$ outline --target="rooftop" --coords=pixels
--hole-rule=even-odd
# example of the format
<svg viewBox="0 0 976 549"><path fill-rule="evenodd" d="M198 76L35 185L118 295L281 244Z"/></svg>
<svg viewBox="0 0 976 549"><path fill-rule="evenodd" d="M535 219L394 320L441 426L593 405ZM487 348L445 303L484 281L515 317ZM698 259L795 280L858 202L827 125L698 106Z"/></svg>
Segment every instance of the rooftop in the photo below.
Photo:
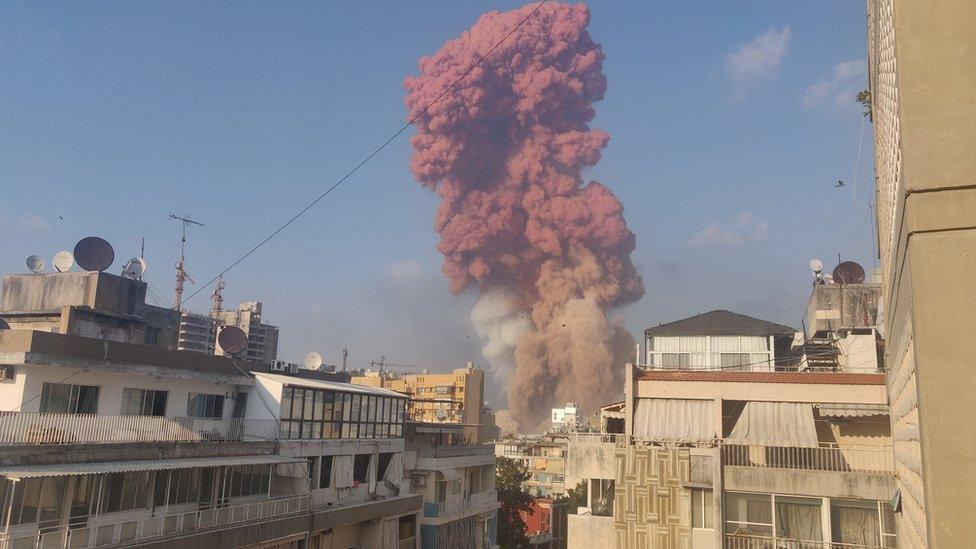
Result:
<svg viewBox="0 0 976 549"><path fill-rule="evenodd" d="M255 372L253 373L256 378L265 378L285 385L309 388L317 388L330 390L374 395L390 397L407 398L406 395L387 389L362 385L298 377L277 373Z"/></svg>
<svg viewBox="0 0 976 549"><path fill-rule="evenodd" d="M885 385L885 374L872 374L833 372L753 372L731 371L671 371L645 371L638 374L638 380L661 381L707 382L760 383L815 384L838 385Z"/></svg>
<svg viewBox="0 0 976 549"><path fill-rule="evenodd" d="M752 336L793 335L797 330L791 327L756 318L726 310L715 310L683 319L649 328L645 330L645 336L704 336L708 335L729 336Z"/></svg>

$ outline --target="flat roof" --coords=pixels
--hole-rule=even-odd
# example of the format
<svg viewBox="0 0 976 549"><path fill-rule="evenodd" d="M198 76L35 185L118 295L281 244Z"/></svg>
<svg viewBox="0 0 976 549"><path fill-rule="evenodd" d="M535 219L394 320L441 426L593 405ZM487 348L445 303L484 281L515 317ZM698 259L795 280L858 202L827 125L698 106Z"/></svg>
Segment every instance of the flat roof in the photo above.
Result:
<svg viewBox="0 0 976 549"><path fill-rule="evenodd" d="M637 379L651 381L713 382L752 383L818 384L851 385L886 385L885 374L850 373L844 372L759 372L737 371L692 371L670 370L668 371L645 371L638 374Z"/></svg>
<svg viewBox="0 0 976 549"><path fill-rule="evenodd" d="M252 372L256 378L267 378L271 380L285 385L309 388L316 388L355 393L367 394L388 397L393 397L407 399L407 395L387 389L368 386L315 379L297 377L275 373L257 372Z"/></svg>

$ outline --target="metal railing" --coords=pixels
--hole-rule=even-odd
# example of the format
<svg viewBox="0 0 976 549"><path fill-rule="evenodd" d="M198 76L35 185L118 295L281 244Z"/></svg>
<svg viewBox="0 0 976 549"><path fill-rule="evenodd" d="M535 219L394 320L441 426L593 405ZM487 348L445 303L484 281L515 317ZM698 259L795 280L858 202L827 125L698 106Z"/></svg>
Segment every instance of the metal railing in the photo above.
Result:
<svg viewBox="0 0 976 549"><path fill-rule="evenodd" d="M750 445L724 444L721 451L723 465L825 471L879 473L891 473L894 469L894 460L891 446L857 446L781 447Z"/></svg>
<svg viewBox="0 0 976 549"><path fill-rule="evenodd" d="M482 455L493 455L495 452L493 445L483 444L473 444L469 445L441 446L417 450L417 458L441 458Z"/></svg>
<svg viewBox="0 0 976 549"><path fill-rule="evenodd" d="M0 445L150 442L276 440L279 435L279 422L274 420L230 418L220 419L181 417L54 413L14 412L0 414Z"/></svg>
<svg viewBox="0 0 976 549"><path fill-rule="evenodd" d="M726 534L725 549L879 549L878 545L869 545L853 544L825 541L804 541L779 537L739 534Z"/></svg>
<svg viewBox="0 0 976 549"><path fill-rule="evenodd" d="M93 517L90 523L82 527L70 528L66 525L22 534L0 534L0 549L39 549L60 548L81 549L105 547L121 544L129 544L144 540L180 536L205 530L297 514L309 511L309 495L284 498L263 500L224 506L211 506L189 511L106 524L97 524L98 520L108 517Z"/></svg>
<svg viewBox="0 0 976 549"><path fill-rule="evenodd" d="M569 435L570 442L583 442L606 443L616 443L618 439L623 439L625 435L624 434L610 433L599 433L575 432Z"/></svg>
<svg viewBox="0 0 976 549"><path fill-rule="evenodd" d="M492 490L474 494L458 500L443 502L424 502L424 516L430 518L446 517L457 514L467 513L473 511L483 510L497 502L497 491Z"/></svg>

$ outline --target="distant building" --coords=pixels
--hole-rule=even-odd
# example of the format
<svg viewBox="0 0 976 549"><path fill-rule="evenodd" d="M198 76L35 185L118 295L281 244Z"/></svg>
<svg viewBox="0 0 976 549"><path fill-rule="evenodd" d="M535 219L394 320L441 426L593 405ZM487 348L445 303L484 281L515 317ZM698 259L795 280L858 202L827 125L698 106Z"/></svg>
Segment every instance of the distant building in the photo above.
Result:
<svg viewBox="0 0 976 549"><path fill-rule="evenodd" d="M467 367L455 369L449 373L429 373L409 374L386 371L367 371L350 379L352 383L391 389L409 396L408 420L424 423L448 423L463 424L466 438L471 442L487 442L498 438L498 429L495 424L493 411L484 404L484 371L469 362Z"/></svg>
<svg viewBox="0 0 976 549"><path fill-rule="evenodd" d="M564 407L556 408L552 408L551 423L554 430L574 430L582 423L582 416L577 403L567 403Z"/></svg>
<svg viewBox="0 0 976 549"><path fill-rule="evenodd" d="M214 318L217 328L228 326L235 326L244 331L248 338L248 344L243 356L246 360L255 362L270 363L277 359L278 339L279 330L277 326L262 323L262 302L245 302L240 304L236 310L224 311L215 314ZM218 342L215 346L215 354L224 354Z"/></svg>
<svg viewBox="0 0 976 549"><path fill-rule="evenodd" d="M495 442L495 456L512 459L520 463L528 471L529 477L523 484L523 489L532 496L547 498L561 498L571 486L567 486L565 480L566 452L567 439L565 435L550 433L542 436L536 435L505 439Z"/></svg>
<svg viewBox="0 0 976 549"><path fill-rule="evenodd" d="M64 273L4 275L0 296L0 315L13 330L32 330L146 345L164 349L176 349L181 314L170 309L149 305L145 301L148 285L144 282L101 272L69 272Z"/></svg>
<svg viewBox="0 0 976 549"><path fill-rule="evenodd" d="M560 502L550 498L534 498L528 512L519 512L526 527L526 534L532 547L540 549L567 549L567 515L569 511L568 502L564 501Z"/></svg>
<svg viewBox="0 0 976 549"><path fill-rule="evenodd" d="M211 316L187 312L181 312L178 349L206 354L214 354L216 329L214 320Z"/></svg>

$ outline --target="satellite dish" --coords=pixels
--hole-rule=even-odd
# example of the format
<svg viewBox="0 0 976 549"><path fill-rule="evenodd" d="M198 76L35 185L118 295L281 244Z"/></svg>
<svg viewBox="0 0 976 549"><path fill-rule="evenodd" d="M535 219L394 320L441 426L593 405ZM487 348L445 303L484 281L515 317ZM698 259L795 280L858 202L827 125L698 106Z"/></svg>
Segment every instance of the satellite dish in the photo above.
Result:
<svg viewBox="0 0 976 549"><path fill-rule="evenodd" d="M835 283L846 284L859 284L864 282L865 276L865 271L858 263L851 261L845 261L836 266L832 274Z"/></svg>
<svg viewBox="0 0 976 549"><path fill-rule="evenodd" d="M122 273L122 277L138 280L147 272L147 263L144 258L138 257L133 257L128 261L123 269Z"/></svg>
<svg viewBox="0 0 976 549"><path fill-rule="evenodd" d="M318 370L321 366L323 362L322 356L317 352L312 351L306 354L301 365L302 369L313 370Z"/></svg>
<svg viewBox="0 0 976 549"><path fill-rule="evenodd" d="M445 409L443 408L438 408L435 414L438 421L443 422L447 419L447 413Z"/></svg>
<svg viewBox="0 0 976 549"><path fill-rule="evenodd" d="M52 264L59 273L63 273L70 270L74 263L74 258L70 251L63 250L58 252L53 258Z"/></svg>
<svg viewBox="0 0 976 549"><path fill-rule="evenodd" d="M236 354L242 351L247 347L248 341L247 334L241 329L235 326L228 326L221 329L217 339L221 349L226 353L231 354Z"/></svg>
<svg viewBox="0 0 976 549"><path fill-rule="evenodd" d="M106 241L98 237L87 237L78 242L74 249L74 256L79 267L86 271L104 271L114 262L115 254L111 245Z"/></svg>
<svg viewBox="0 0 976 549"><path fill-rule="evenodd" d="M29 255L26 260L26 266L32 273L37 274L44 272L45 265L44 261L40 257L36 255Z"/></svg>
<svg viewBox="0 0 976 549"><path fill-rule="evenodd" d="M818 259L812 259L809 263L810 268L815 274L819 274L822 270L823 266L822 262Z"/></svg>

